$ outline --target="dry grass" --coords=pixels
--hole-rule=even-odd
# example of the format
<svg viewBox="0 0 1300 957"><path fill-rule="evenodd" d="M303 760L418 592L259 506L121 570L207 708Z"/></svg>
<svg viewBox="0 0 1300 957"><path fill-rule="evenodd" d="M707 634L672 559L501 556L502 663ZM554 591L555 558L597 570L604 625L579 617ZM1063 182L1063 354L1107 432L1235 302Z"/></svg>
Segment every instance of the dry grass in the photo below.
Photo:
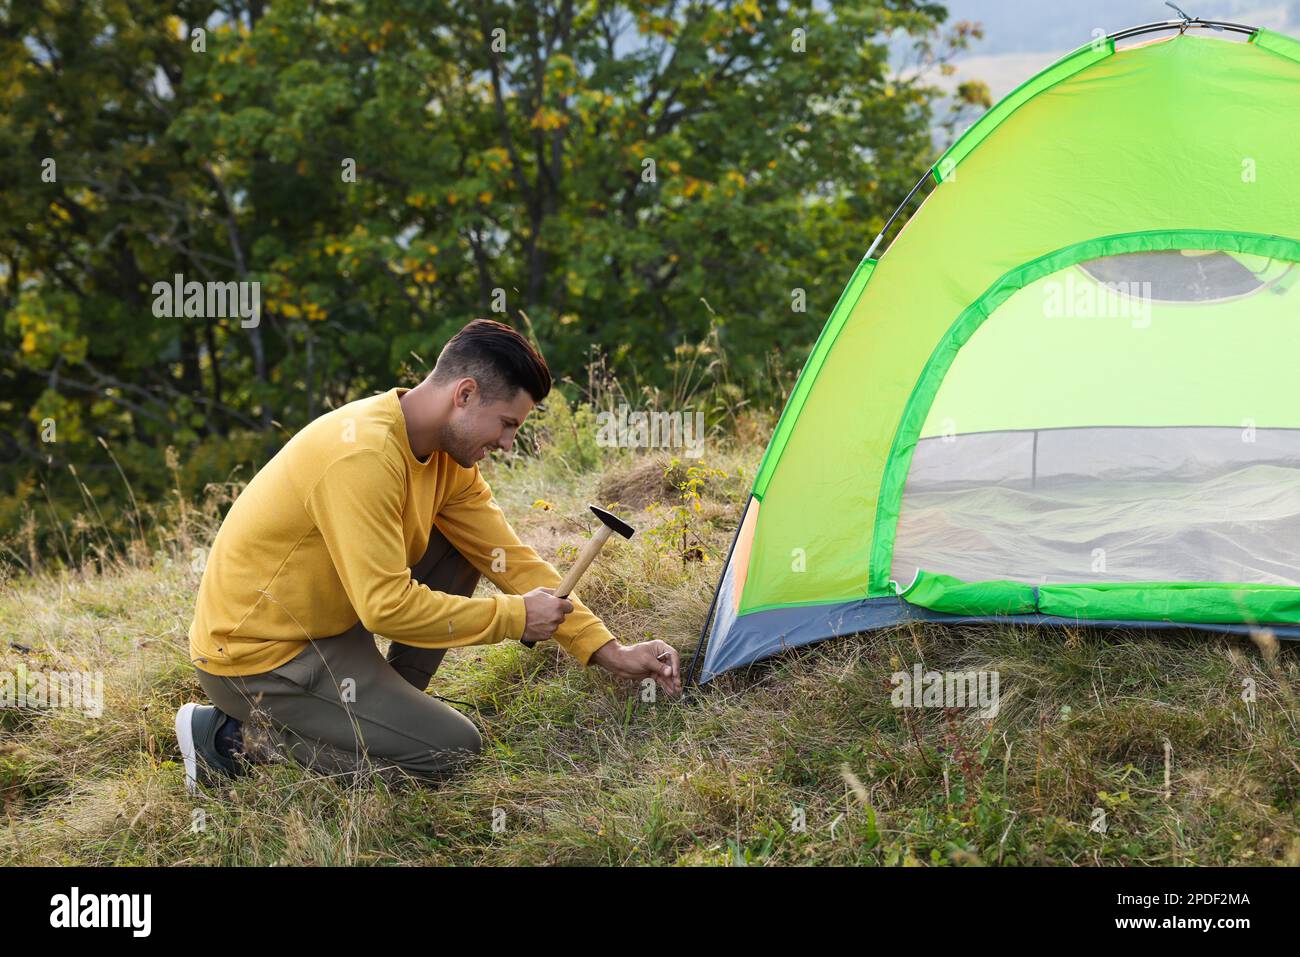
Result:
<svg viewBox="0 0 1300 957"><path fill-rule="evenodd" d="M170 724L179 704L203 698L188 661L185 637L199 577L178 547L150 561L118 562L105 571L34 575L7 583L0 598L0 669L101 670L106 710L98 720L69 710L0 710L1 863L162 864L862 864L1187 864L1300 863L1295 691L1300 671L1293 649L1196 634L981 628L903 628L821 644L722 677L680 700L642 701L638 689L574 667L556 647L528 651L514 643L452 652L432 690L471 704L486 745L478 763L434 787L367 776L327 778L287 765L265 767L221 793L190 800L185 793ZM639 531L662 519L660 464L611 454L606 466L576 475L529 458L494 464L488 478L521 537L562 567L571 556L586 503L616 501ZM687 653L693 649L718 573L718 562L683 560L641 533L611 544L578 591L622 640L662 637ZM892 708L889 675L920 661L929 669L999 671L1002 707L991 721L966 712ZM751 439L711 445L705 461L729 477L707 483L695 529L716 556L724 554L763 446ZM1105 833L1090 829L1099 810L1107 815ZM1241 699L1247 678L1257 691L1253 702Z"/></svg>

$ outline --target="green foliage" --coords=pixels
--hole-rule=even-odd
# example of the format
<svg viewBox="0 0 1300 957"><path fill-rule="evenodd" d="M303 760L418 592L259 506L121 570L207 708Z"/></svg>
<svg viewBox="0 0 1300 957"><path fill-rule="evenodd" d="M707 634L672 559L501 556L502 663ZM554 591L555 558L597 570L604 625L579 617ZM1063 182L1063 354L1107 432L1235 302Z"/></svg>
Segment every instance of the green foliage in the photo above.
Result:
<svg viewBox="0 0 1300 957"><path fill-rule="evenodd" d="M559 388L550 393L542 407L535 410L528 420L530 427L530 441L536 444L548 460L557 463L570 473L587 473L595 469L605 459L598 442L597 411L585 402L571 404Z"/></svg>
<svg viewBox="0 0 1300 957"><path fill-rule="evenodd" d="M703 495L708 479L728 479L728 474L724 471L704 465L689 465L683 472L681 461L674 456L665 470L665 476L679 489L680 501L667 506L653 503L647 509L657 520L655 524L645 532L659 554L681 561L684 568L690 561L709 562L713 558L702 530L698 527Z"/></svg>
<svg viewBox="0 0 1300 957"><path fill-rule="evenodd" d="M0 161L6 170L0 215L11 227L0 238L0 375L6 380L0 410L18 424L0 434L0 458L14 487L42 467L107 465L95 441L188 447L254 428L276 442L325 410L390 384L408 361L427 369L443 341L469 319L487 314L530 329L559 377L600 346L617 374L672 393L678 353L712 339L732 357L731 402L795 373L865 245L932 156L934 81L943 62L973 34L963 23L941 35L942 7L905 0L861 0L815 8L775 2L561 4L395 0L322 4L292 0L215 12L210 3L4 4L0 20ZM245 327L238 316L154 316L156 286L180 274L188 281L261 282L261 322ZM907 36L929 72L891 70L887 44ZM56 420L58 442L40 442L39 420ZM793 290L806 291L807 311L792 311Z"/></svg>

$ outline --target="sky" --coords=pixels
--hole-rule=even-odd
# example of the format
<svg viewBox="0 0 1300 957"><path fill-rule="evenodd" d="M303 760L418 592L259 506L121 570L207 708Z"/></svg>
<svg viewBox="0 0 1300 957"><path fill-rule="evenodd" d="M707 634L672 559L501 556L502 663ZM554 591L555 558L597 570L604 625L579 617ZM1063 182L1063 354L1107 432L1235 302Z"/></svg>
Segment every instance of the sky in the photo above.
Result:
<svg viewBox="0 0 1300 957"><path fill-rule="evenodd" d="M1014 0L947 0L950 21L967 20L982 22L986 36L958 59L958 71L945 85L968 79L980 79L987 83L995 101L1064 54L1090 40L1096 28L1108 34L1138 24L1177 18L1177 14L1160 0L1038 0L1034 3ZM1230 21L1300 34L1300 0L1273 2L1247 0L1174 0L1189 16Z"/></svg>

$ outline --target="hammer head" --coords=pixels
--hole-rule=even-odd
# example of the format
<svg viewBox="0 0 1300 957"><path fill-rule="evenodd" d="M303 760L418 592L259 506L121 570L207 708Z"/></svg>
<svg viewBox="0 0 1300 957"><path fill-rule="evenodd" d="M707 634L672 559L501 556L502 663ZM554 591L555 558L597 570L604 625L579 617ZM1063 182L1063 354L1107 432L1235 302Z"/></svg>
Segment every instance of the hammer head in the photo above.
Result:
<svg viewBox="0 0 1300 957"><path fill-rule="evenodd" d="M626 539L630 539L634 533L634 529L629 525L610 512L593 505L589 506L593 514L605 525Z"/></svg>

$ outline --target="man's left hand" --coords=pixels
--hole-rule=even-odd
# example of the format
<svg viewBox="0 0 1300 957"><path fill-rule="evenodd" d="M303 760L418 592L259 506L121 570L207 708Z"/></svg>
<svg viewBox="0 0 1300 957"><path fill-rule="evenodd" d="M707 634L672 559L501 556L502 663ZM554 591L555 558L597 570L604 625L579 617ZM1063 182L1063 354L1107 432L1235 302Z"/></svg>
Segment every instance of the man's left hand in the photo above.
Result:
<svg viewBox="0 0 1300 957"><path fill-rule="evenodd" d="M670 695L676 695L681 692L680 659L677 651L662 640L652 640L629 645L622 645L616 641L609 641L592 654L590 662L597 664L617 677L634 680L652 676L660 688Z"/></svg>

